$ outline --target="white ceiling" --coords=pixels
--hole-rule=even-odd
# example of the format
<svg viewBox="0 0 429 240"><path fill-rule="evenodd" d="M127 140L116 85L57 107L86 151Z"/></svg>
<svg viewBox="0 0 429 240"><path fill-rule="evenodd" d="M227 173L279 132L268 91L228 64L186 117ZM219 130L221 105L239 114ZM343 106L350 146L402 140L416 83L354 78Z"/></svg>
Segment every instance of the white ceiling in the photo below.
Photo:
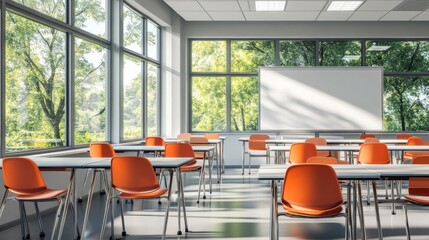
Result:
<svg viewBox="0 0 429 240"><path fill-rule="evenodd" d="M326 11L331 0L287 0L285 10L278 12L255 12L255 0L164 0L171 8L187 21L429 21L429 0L365 0L363 4L355 11L340 12L336 11Z"/></svg>

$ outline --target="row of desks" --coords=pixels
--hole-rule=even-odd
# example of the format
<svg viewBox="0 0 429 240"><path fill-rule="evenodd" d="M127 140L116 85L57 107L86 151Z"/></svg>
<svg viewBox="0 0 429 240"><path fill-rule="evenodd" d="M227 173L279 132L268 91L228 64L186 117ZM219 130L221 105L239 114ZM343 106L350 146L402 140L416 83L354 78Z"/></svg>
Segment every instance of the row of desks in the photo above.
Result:
<svg viewBox="0 0 429 240"><path fill-rule="evenodd" d="M414 165L332 165L336 173L339 180L355 181L355 187L359 180L406 180L412 177L429 177L429 166L421 165L418 166ZM276 218L278 204L277 195L277 181L284 180L285 173L290 165L286 164L287 165L261 165L261 166L258 172L258 180L271 180L271 193L270 224L270 240L278 239L278 228ZM347 194L348 200L347 198L348 209L350 209L353 217L352 238L356 240L356 202L361 201L360 207L362 207L361 197L356 195L356 186L353 191L353 201L350 198L350 194ZM377 221L378 226L381 228L381 223ZM378 205L377 200L375 197L375 205ZM378 196L375 191L373 196ZM380 239L382 239L382 235L380 231ZM353 202L353 208L351 206L351 202ZM374 192L376 189L374 186Z"/></svg>

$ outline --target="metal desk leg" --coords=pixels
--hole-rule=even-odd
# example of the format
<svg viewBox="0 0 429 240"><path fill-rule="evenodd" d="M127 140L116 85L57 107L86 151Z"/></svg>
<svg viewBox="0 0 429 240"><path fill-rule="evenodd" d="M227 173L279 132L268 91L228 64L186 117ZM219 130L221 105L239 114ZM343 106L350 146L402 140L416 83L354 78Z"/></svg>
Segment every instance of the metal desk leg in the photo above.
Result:
<svg viewBox="0 0 429 240"><path fill-rule="evenodd" d="M221 157L222 169L222 173L226 172L225 171L225 166L224 153L224 149L225 143L224 145L224 141L222 138L221 143Z"/></svg>
<svg viewBox="0 0 429 240"><path fill-rule="evenodd" d="M209 167L209 178L210 194L212 194L212 170L213 160L213 156L214 155L210 156L210 152L206 153L208 154L207 159L208 159Z"/></svg>
<svg viewBox="0 0 429 240"><path fill-rule="evenodd" d="M88 220L90 210L92 199L94 187L95 180L96 176L96 172L94 168L92 175L91 180L88 197L87 204L84 217L82 229L82 240L86 239L85 238L85 233Z"/></svg>
<svg viewBox="0 0 429 240"><path fill-rule="evenodd" d="M353 181L353 212L352 217L353 215L352 224L352 239L357 239L356 232L357 234L357 190L356 181Z"/></svg>
<svg viewBox="0 0 429 240"><path fill-rule="evenodd" d="M75 178L75 170L74 167L71 171L70 178L70 183L68 189L68 190L65 201L64 206L61 222L59 231L58 235L58 239L62 239L62 235L67 215L68 208L70 204L71 198L70 200L71 196L70 196L71 194L75 195L72 192L74 188L73 189L73 185ZM75 229L74 227L73 229ZM77 210L77 207L76 208Z"/></svg>
<svg viewBox="0 0 429 240"><path fill-rule="evenodd" d="M376 185L375 181L372 181L373 190L374 196L374 202L376 214L377 225L378 229L379 239L382 240L383 238L383 236L381 228L380 217L378 205L378 199L377 194Z"/></svg>
<svg viewBox="0 0 429 240"><path fill-rule="evenodd" d="M185 201L183 185L182 177L182 173L180 168L179 167L176 171L176 173L179 177L180 183L179 181L178 186L181 188L177 189L181 192L180 194L181 198L180 199L182 202L183 211L185 227L185 232L187 232L189 231L188 226L186 211Z"/></svg>
<svg viewBox="0 0 429 240"><path fill-rule="evenodd" d="M172 190L173 176L173 172L174 171L170 170L170 177L169 186L168 195L167 197L168 203L166 211L165 221L164 224L163 235L162 240L164 240L165 239L167 226L169 214L170 202L171 194ZM179 222L180 222L180 217L178 218ZM113 220L113 215L112 217L112 222ZM113 207L112 208L113 210Z"/></svg>
<svg viewBox="0 0 429 240"><path fill-rule="evenodd" d="M176 173L176 177L178 190L177 203L178 209L177 207L178 213L178 228L177 235L182 235L181 226L181 206L182 202L180 198L181 198L181 192L180 187L181 181L179 173ZM171 170L169 170L170 174L170 178L174 177L173 176L173 174Z"/></svg>
<svg viewBox="0 0 429 240"><path fill-rule="evenodd" d="M243 141L242 146L242 175L244 175L244 169L245 155L245 141Z"/></svg>
<svg viewBox="0 0 429 240"><path fill-rule="evenodd" d="M278 222L277 195L277 191L276 180L272 180L271 183L271 191L272 195L271 208L270 215L271 213L270 220L270 238L271 240L275 240L278 239Z"/></svg>
<svg viewBox="0 0 429 240"><path fill-rule="evenodd" d="M362 199L361 186L359 181L357 181L358 200L359 206L358 210L359 210L360 221L361 233L362 234L361 238L364 240L366 239L365 221L364 220L363 204Z"/></svg>
<svg viewBox="0 0 429 240"><path fill-rule="evenodd" d="M347 211L346 232L348 233L349 232L348 230L350 227L350 233L351 237L353 237L352 228L351 229L352 224L352 220L351 209L352 211L351 204L351 184L352 184L350 180L347 185ZM347 234L347 238L350 236Z"/></svg>

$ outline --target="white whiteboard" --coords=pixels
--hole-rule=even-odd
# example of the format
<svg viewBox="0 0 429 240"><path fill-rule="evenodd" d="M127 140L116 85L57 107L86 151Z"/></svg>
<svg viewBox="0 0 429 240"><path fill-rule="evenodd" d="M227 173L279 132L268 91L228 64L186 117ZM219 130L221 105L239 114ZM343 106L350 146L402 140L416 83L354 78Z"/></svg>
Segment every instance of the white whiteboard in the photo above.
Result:
<svg viewBox="0 0 429 240"><path fill-rule="evenodd" d="M261 67L259 71L260 88L260 130L273 130L277 131L288 130L382 130L383 126L383 69L379 67L344 67L340 68L328 67Z"/></svg>

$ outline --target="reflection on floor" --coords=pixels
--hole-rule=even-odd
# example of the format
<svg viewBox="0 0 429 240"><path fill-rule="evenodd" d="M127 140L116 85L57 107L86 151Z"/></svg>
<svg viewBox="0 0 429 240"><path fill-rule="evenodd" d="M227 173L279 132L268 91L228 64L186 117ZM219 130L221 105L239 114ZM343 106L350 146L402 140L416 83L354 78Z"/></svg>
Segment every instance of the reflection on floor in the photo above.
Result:
<svg viewBox="0 0 429 240"><path fill-rule="evenodd" d="M185 191L188 220L189 232L185 234L182 221L183 236L177 236L177 205L173 202L169 220L167 234L169 239L269 239L269 227L270 193L269 183L257 180L256 170L250 175L241 176L241 169L227 169L220 184L213 184L213 194L207 193L207 199L202 200L200 204L196 204L198 178L195 174L190 173L185 179ZM148 200L125 204L126 210L126 230L128 235L122 239L160 239L164 217L165 201L160 206L156 200ZM280 239L344 239L344 218L316 219L303 219L280 217ZM392 216L389 204L382 204L380 208L384 239L405 239L405 233L403 213L401 206L397 206L397 214ZM429 239L429 208L411 207L409 213L411 232L413 239ZM99 239L101 226L102 213L104 209L104 196L96 194L94 198L88 228L85 234L86 239ZM368 239L378 239L374 208L365 204L364 209L366 227ZM0 239L20 239L20 227L16 226L0 232ZM115 207L116 211L115 222L115 238L121 239L121 222L119 212L119 207ZM50 226L53 221L54 214L48 214L43 219L47 233L46 239L50 239ZM38 223L34 220L30 222L31 239L38 239ZM71 218L66 221L68 222L62 239L72 239L71 222ZM83 215L84 202L78 205L80 220ZM110 224L108 224L105 235L107 240L110 233ZM381 189L385 185L379 182ZM384 191L380 190L381 198Z"/></svg>

